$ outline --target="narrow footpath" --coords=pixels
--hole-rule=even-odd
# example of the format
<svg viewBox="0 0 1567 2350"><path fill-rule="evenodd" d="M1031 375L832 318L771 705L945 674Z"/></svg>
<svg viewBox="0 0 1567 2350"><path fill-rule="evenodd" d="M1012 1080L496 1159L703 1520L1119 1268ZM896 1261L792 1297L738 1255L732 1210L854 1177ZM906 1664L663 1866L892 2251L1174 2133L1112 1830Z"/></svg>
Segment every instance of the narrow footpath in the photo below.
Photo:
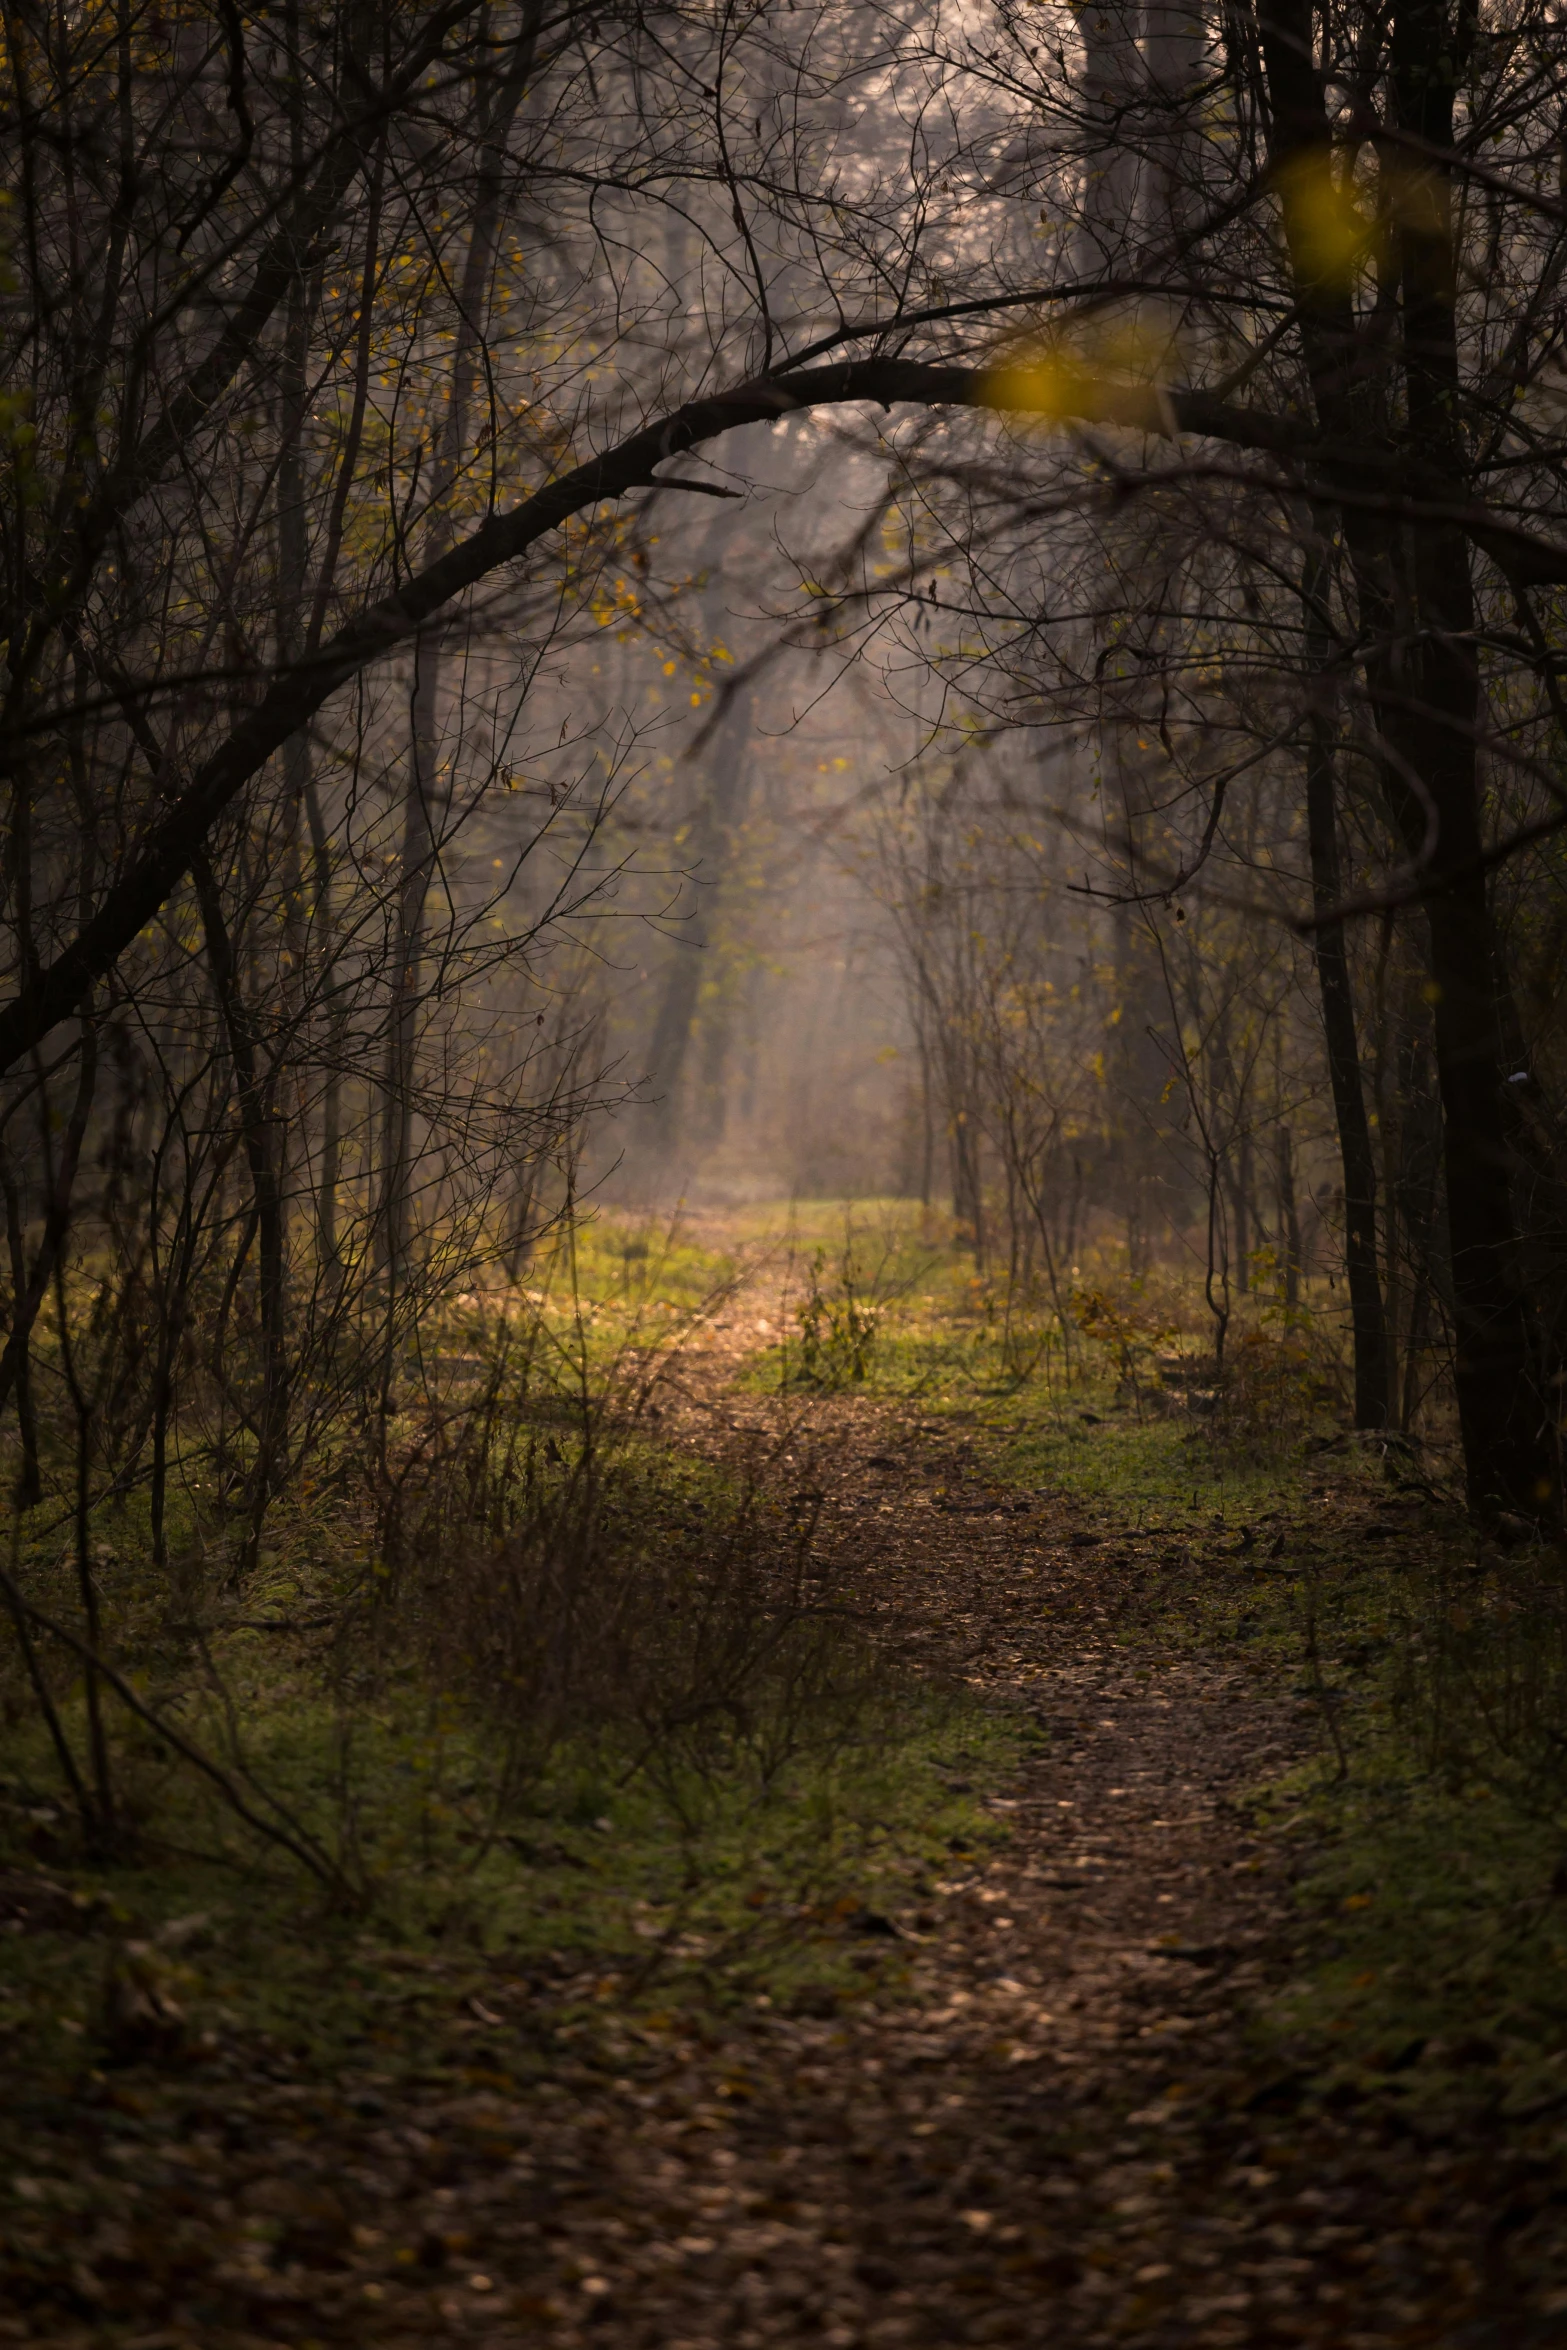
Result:
<svg viewBox="0 0 1567 2350"><path fill-rule="evenodd" d="M247 2350L265 2344L565 2350L941 2350L960 2344L1354 2350L1518 2350L1567 2340L1567 2294L1548 2289L1563 2234L1551 2174L1509 2142L1423 2136L1379 2107L1327 2107L1249 2018L1299 1959L1298 1838L1253 1827L1246 1792L1311 1748L1317 1732L1301 1698L1192 1651L1161 1615L1180 1561L1053 1497L991 1487L960 1433L867 1402L820 1406L810 1474L823 1553L890 1622L1039 1732L993 1811L1009 1833L986 1850L962 1849L906 1910L844 1919L872 1983L869 1997L815 2016L767 2008L630 2017L595 2040L549 2029L594 1992L574 1969L490 1979L456 2002L446 2036L465 2051L445 2084L391 2086L373 2062L331 2082L253 2066L143 2093L132 2076L63 2123L104 2182L104 2214L58 2255L79 2260L86 2321L0 2298L0 2338L97 2350ZM670 1419L673 1441L742 1443L768 1433L770 1406L709 1383ZM553 2051L525 2086L512 2069L522 2046Z"/></svg>
<svg viewBox="0 0 1567 2350"><path fill-rule="evenodd" d="M1247 2006L1286 1971L1300 1934L1290 1839L1250 1831L1245 1793L1310 1749L1318 1734L1307 1702L1259 1690L1246 1674L1160 1644L1154 1569L1174 1563L1068 1502L987 1490L958 1451L846 1407L824 1452L822 1543L857 1554L863 1587L917 1628L949 1668L1033 1717L1046 1742L995 1807L1011 1833L999 1857L954 1868L916 1912L891 1921L906 1944L912 1997L851 2019L758 2018L716 2051L683 2051L716 2085L693 2128L688 2077L628 2099L602 2221L581 2231L604 2289L589 2339L646 2350L707 2350L707 2345L1153 2344L1513 2347L1567 2339L1567 2304L1545 2311L1509 2261L1509 2241L1560 2227L1486 2147L1431 2144L1304 2104L1301 2081L1247 2030Z"/></svg>

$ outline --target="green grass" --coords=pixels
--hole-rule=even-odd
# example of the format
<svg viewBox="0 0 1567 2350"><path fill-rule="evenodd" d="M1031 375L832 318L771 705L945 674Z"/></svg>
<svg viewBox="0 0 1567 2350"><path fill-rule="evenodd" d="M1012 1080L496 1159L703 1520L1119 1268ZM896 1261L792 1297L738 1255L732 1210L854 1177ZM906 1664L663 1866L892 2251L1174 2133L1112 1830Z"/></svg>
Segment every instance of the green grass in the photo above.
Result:
<svg viewBox="0 0 1567 2350"><path fill-rule="evenodd" d="M400 2026L413 1966L444 2014L454 1983L545 1963L602 1984L611 2006L672 1998L700 2006L757 1996L830 2008L898 1974L898 1941L857 1934L852 1920L916 1900L930 1872L999 1835L977 1800L946 1785L953 1768L980 1788L1004 1776L1023 1730L873 1658L850 1624L829 1654L787 1640L697 1734L649 1735L647 1719L617 1719L593 1677L537 1740L503 1692L457 1670L448 1688L426 1633L429 1611L479 1595L504 1558L486 1511L507 1493L487 1455L478 1484L459 1482L432 1520L409 1504L403 1596L384 1611L376 1595L388 1569L352 1477L340 1487L325 1464L273 1514L259 1570L238 1590L223 1583L221 1542L175 1597L150 1567L138 1500L94 1513L105 1646L146 1704L221 1766L252 1808L316 1855L325 1886L246 1823L155 1729L106 1698L119 1826L108 1858L83 1853L66 1790L14 1654L0 1683L0 1868L45 1872L82 1894L94 1929L79 1940L22 1934L0 1942L0 2043L33 2069L66 2074L106 2038L105 1972L129 1964L167 1987L193 2035L282 2037L322 2066ZM587 1560L606 1560L605 1605L648 1583L647 1645L704 1560L750 1576L788 1534L781 1502L740 1492L725 1469L623 1425L602 1433ZM574 1486L584 1429L543 1417L531 1375L507 1396L489 1450L524 1439L531 1482L520 1537L573 1562L578 1518L551 1516ZM712 1251L657 1258L629 1257L655 1307L706 1297L716 1267ZM56 1531L16 1558L28 1595L72 1621L71 1569ZM61 1722L85 1772L88 1743L82 1682L50 1656ZM454 1581L419 1582L431 1555L455 1533ZM671 1649L676 1722L684 1672L707 1667ZM599 1255L621 1253L625 1229L597 1236ZM720 1626L713 1671L735 1672ZM643 1684L656 1720L667 1691Z"/></svg>
<svg viewBox="0 0 1567 2350"><path fill-rule="evenodd" d="M1268 1793L1260 1816L1313 1835L1318 1848L1301 1890L1305 1963L1261 2019L1265 2041L1307 2060L1322 2096L1377 2096L1431 2117L1470 2107L1522 2114L1567 2087L1567 1904L1551 1887L1563 1851L1560 1830L1501 1801L1484 1782L1453 1793L1415 1769L1396 1737L1355 1739L1348 1779L1326 1781L1320 1768Z"/></svg>
<svg viewBox="0 0 1567 2350"><path fill-rule="evenodd" d="M1128 1529L1171 1545L1122 1641L1217 1654L1315 1710L1319 1752L1301 1771L1250 1791L1258 1824L1300 1842L1299 1950L1290 1985L1254 2021L1263 2048L1299 2072L1313 2096L1383 2098L1403 2111L1525 2113L1567 2097L1567 1674L1551 1562L1516 1572L1481 1546L1456 1505L1425 1488L1409 1457L1345 1436L1328 1387L1302 1374L1295 1416L1263 1385L1257 1421L1170 1415L1151 1358L1161 1345L1195 1358L1206 1340L1200 1299L1112 1285L1107 1339L1073 1333L1071 1366L1044 1313L1012 1319L962 1259L917 1262L918 1233L905 1223L900 1247L876 1259L882 1318L858 1392L916 1408L925 1427L963 1429L976 1467L1008 1484L1065 1495ZM818 1217L824 1289L850 1256L862 1290L872 1263L863 1235ZM1278 1320L1263 1299L1232 1333L1232 1346L1256 1331L1264 1364ZM753 1382L776 1387L788 1376L789 1354L775 1345L752 1363ZM1519 1710L1521 1687L1534 1707L1532 1745L1492 1734ZM1440 1447L1426 1454L1425 1474L1450 1493L1450 1467ZM1399 1522L1408 1539L1372 1545L1365 1529Z"/></svg>
<svg viewBox="0 0 1567 2350"><path fill-rule="evenodd" d="M1218 1512L1240 1524L1272 1510L1287 1513L1301 1506L1307 1490L1307 1461L1298 1446L1276 1459L1260 1461L1227 1451L1189 1423L1138 1417L1134 1409L1119 1410L1102 1390L1087 1388L1048 1416L1031 1416L1002 1431L1001 1461L1015 1482L1055 1489L1114 1508L1133 1528L1166 1524L1188 1530L1195 1522L1207 1526ZM1098 1412L1097 1425L1078 1417L1085 1408Z"/></svg>
<svg viewBox="0 0 1567 2350"><path fill-rule="evenodd" d="M1255 2020L1262 2045L1299 2072L1313 2096L1378 2100L1437 2121L1472 2109L1527 2116L1567 2089L1567 1774L1487 1739L1517 1689L1519 1632L1502 1659L1498 1621L1531 1601L1454 1508L1416 1502L1405 1542L1367 1545L1364 1526L1394 1522L1413 1499L1402 1459L1385 1465L1373 1447L1344 1446L1329 1458L1294 1447L1271 1462L1238 1457L1172 1423L1141 1425L1126 1411L1078 1431L1064 1414L1015 1413L993 1438L993 1457L1015 1481L1063 1490L1143 1533L1162 1533L1183 1544L1129 1638L1214 1652L1316 1708L1318 1753L1299 1771L1250 1791L1258 1824L1300 1841L1299 1950L1290 1985ZM1457 1625L1458 1692L1434 1685L1424 1664L1439 1630ZM1538 1693L1544 1721L1567 1731L1567 1684L1546 1682Z"/></svg>
<svg viewBox="0 0 1567 2350"><path fill-rule="evenodd" d="M817 1284L830 1298L846 1269L881 1317L856 1393L916 1407L925 1427L963 1429L978 1468L1008 1484L1058 1493L1173 1547L1127 1640L1216 1652L1316 1709L1320 1752L1302 1771L1251 1792L1259 1820L1301 1839L1300 1960L1290 1987L1258 2021L1264 2041L1303 2063L1324 2094L1380 2094L1405 2105L1526 2107L1567 2075L1567 1777L1490 1748L1474 1726L1502 1713L1519 1666L1497 1650L1501 1619L1531 1605L1482 1554L1460 1511L1425 1494L1406 1542L1371 1546L1364 1531L1422 1500L1406 1458L1344 1437L1327 1390L1301 1380L1294 1423L1275 1398L1257 1426L1169 1415L1151 1357L1164 1348L1196 1358L1208 1337L1200 1299L1157 1282L1138 1290L1091 1265L1083 1278L1111 1296L1108 1339L1073 1332L1071 1363L1045 1309L1009 1317L999 1296L907 1210L869 1214L824 1202L796 1216L797 1287L820 1249ZM1468 1624L1458 1648L1467 1712L1423 1668L1437 1625ZM774 1389L788 1378L791 1350L773 1345L752 1358L750 1381ZM1232 1331L1232 1346L1279 1323L1263 1296ZM1567 1731L1567 1703L1549 1685L1543 1715ZM1442 1489L1448 1468L1439 1448L1427 1462Z"/></svg>
<svg viewBox="0 0 1567 2350"><path fill-rule="evenodd" d="M1154 1355L1200 1353L1201 1300L1126 1283L1068 1350L1042 1306L1013 1314L906 1204L801 1203L726 1225L720 1245L606 1215L527 1280L544 1350L524 1408L539 1419L690 1326L764 1248L832 1303L846 1272L878 1318L854 1392L911 1410L928 1431L963 1431L976 1469L1002 1483L1057 1494L1168 1547L1120 1641L1218 1654L1317 1709L1319 1754L1287 1780L1251 1791L1259 1822L1300 1840L1299 1955L1290 1987L1257 2022L1263 2041L1328 2092L1523 2107L1566 2072L1567 1775L1548 1768L1553 1725L1567 1721L1554 1649L1527 1636L1553 1570L1505 1568L1450 1507L1417 1509L1406 1543L1365 1542L1384 1505L1418 1502L1403 1464L1333 1434L1332 1408L1303 1385L1296 1424L1171 1415ZM998 1835L977 1801L950 1792L951 1765L982 1790L1005 1777L1023 1732L973 1701L888 1683L772 1769L753 1741L644 1770L603 1730L558 1741L525 1788L500 1796L489 1733L468 1702L407 1671L335 1690L303 1649L231 1628L220 1608L209 1624L212 1653L243 1725L244 1763L343 1864L359 1900L335 1905L247 1832L143 1731L118 1724L116 1761L144 1851L108 1869L75 1858L51 1763L13 1672L0 1728L0 1862L49 1866L96 1901L103 1930L75 1942L27 1936L6 1943L0 2036L39 2064L78 2064L101 2024L106 1950L147 1941L196 2028L301 2037L324 2052L393 2034L422 1999L447 2013L454 1982L548 1962L605 1986L601 2001L853 2000L898 1977L897 1947L854 1935L853 1915L908 1903L951 1851ZM349 1461L279 1508L246 1613L334 1608L375 1564ZM183 1727L227 1754L226 1723L193 1651L165 1639L134 1498L93 1525L116 1555L102 1575L119 1649ZM735 1505L723 1471L622 1429L615 1510L648 1544L705 1540ZM1528 1752L1488 1748L1484 1723L1532 1669L1546 1726ZM495 1300L453 1304L450 1347L479 1357L495 1335ZM20 1564L33 1589L60 1582L59 1529ZM774 1344L749 1359L747 1382L777 1390L791 1358ZM163 1949L170 1921L196 1914L209 1924ZM567 1477L576 1453L563 1419L559 1462L544 1477ZM80 1748L80 1687L62 1697Z"/></svg>
<svg viewBox="0 0 1567 2350"><path fill-rule="evenodd" d="M632 1357L648 1357L683 1337L726 1297L742 1267L736 1253L700 1241L676 1219L657 1221L601 1211L586 1215L525 1267L516 1286L494 1285L445 1300L421 1331L421 1359L441 1355L462 1374L490 1360L503 1337L527 1356L541 1397L552 1387L570 1401L592 1392Z"/></svg>
<svg viewBox="0 0 1567 2350"><path fill-rule="evenodd" d="M547 1260L533 1267L524 1279L558 1310L569 1311L573 1290L585 1309L627 1319L642 1315L687 1315L697 1312L734 1277L737 1262L733 1253L700 1241L675 1218L664 1222L624 1217L603 1211L584 1218L575 1231Z"/></svg>
<svg viewBox="0 0 1567 2350"><path fill-rule="evenodd" d="M60 1861L62 1823L32 1754L10 1750L0 1802L3 1865L46 1872L78 1894L91 1932L10 1937L0 1984L0 2043L30 2072L68 2072L104 2055L106 1965L130 1963L180 2005L187 2039L274 2038L322 2066L383 2040L417 2065L420 1999L450 2013L454 1986L550 1964L589 1981L588 2003L716 2005L759 1997L820 2012L867 1996L902 1972L895 1939L866 1939L854 1921L903 1907L930 1889L930 1874L1005 1837L974 1796L951 1790L951 1772L991 1785L1011 1767L1023 1731L958 1695L903 1703L896 1727L867 1720L822 1764L804 1759L767 1789L741 1766L675 1793L619 1777L604 1750L564 1751L525 1805L497 1818L482 1786L483 1742L457 1721L384 1707L355 1725L353 1764L345 1776L337 1729L321 1708L277 1681L264 1703L250 1690L250 1767L324 1838L349 1824L374 1896L365 1912L329 1901L280 1855L257 1844L194 1784L120 1742L124 1780L149 1822L145 1854L113 1866Z"/></svg>

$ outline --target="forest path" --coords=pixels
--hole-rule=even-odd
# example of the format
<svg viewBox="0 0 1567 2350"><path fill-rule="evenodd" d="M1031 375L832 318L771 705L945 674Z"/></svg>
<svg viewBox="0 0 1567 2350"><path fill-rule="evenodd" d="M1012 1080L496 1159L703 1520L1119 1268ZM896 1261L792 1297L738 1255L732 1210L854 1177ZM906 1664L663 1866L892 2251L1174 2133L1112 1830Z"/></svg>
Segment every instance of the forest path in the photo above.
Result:
<svg viewBox="0 0 1567 2350"><path fill-rule="evenodd" d="M652 2350L822 2342L839 2349L969 2343L1283 2346L1519 2345L1563 2338L1515 2293L1495 2217L1508 2188L1482 2149L1422 2139L1386 2120L1302 2101L1303 2080L1246 2025L1255 1995L1286 1978L1302 1940L1289 1835L1251 1832L1241 1797L1317 1743L1311 1704L1192 1649L1165 1612L1189 1560L1062 1495L1017 1495L987 1482L958 1426L844 1397L811 1408L797 1452L822 1500L818 1539L840 1577L988 1698L1031 1713L1046 1739L993 1806L1010 1835L996 1856L963 1854L915 1913L894 1919L909 1967L906 1992L826 2020L760 2015L683 2054L687 2066L730 2088L693 2101L691 2072L629 2114L592 2259L604 2287L587 2340ZM777 1409L722 1390L722 1332L689 1400L719 1444L758 1438ZM660 2219L634 2250L649 2195Z"/></svg>
<svg viewBox="0 0 1567 2350"><path fill-rule="evenodd" d="M402 2350L454 2342L498 2350L940 2350L966 2343L1147 2350L1516 2350L1563 2340L1567 2319L1529 2312L1511 2264L1518 2242L1550 2224L1550 2185L1500 2140L1418 2132L1387 2099L1334 2108L1247 2024L1254 2002L1300 1964L1306 1936L1289 1884L1296 1837L1251 1830L1242 1798L1316 1738L1300 1697L1195 1649L1171 1606L1221 1560L1184 1559L1063 1494L1011 1492L992 1482L960 1422L853 1396L798 1405L735 1387L735 1356L755 1339L733 1318L684 1361L663 1420L670 1441L711 1453L760 1444L819 1501L818 1545L834 1581L990 1700L1040 1727L992 1808L1005 1840L964 1849L896 1915L848 1914L837 1929L868 1996L802 2013L754 2002L627 2009L568 1953L555 1973L429 1957L416 2030L441 2066L392 2072L371 2045L335 2067L239 2047L196 2069L133 2067L16 2114L17 2245L40 2281L0 2283L0 2338L79 2350Z"/></svg>

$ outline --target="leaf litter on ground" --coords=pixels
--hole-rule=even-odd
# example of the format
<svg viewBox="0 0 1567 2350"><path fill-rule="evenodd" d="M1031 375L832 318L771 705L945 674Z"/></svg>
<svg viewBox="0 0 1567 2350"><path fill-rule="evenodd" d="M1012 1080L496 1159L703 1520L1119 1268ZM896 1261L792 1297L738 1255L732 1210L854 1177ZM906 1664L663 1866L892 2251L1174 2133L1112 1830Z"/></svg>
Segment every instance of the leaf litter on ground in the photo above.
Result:
<svg viewBox="0 0 1567 2350"><path fill-rule="evenodd" d="M1441 1986L1387 1980L1416 1958L1417 1868L1394 1955L1374 1946L1386 1904L1360 1881L1369 1855L1326 1800L1324 1677L1302 1673L1298 1607L1227 1511L1174 1513L1170 1490L1128 1512L1105 1483L1071 1482L994 1416L954 1455L948 1426L874 1394L817 1397L800 1447L838 1587L969 1698L934 1726L926 1763L941 1829L813 1906L757 1882L716 1922L631 1892L620 1938L564 1895L511 1942L461 1918L437 1939L386 1941L263 1909L271 1931L296 1938L265 2021L228 1973L267 1963L245 1931L246 1888L203 1917L148 1923L42 1866L0 1879L0 1911L25 1995L9 2014L13 2091L1 2120L2 2340L226 2350L262 2343L664 2345L1198 2344L1521 2345L1559 2340L1567 2313L1563 2058L1504 2012L1470 2035L1440 2030ZM752 1396L734 1427L728 1359L716 1344L665 1440L711 1455L773 1428L775 1407ZM1291 1551L1348 1543L1367 1496L1352 1480L1275 1508ZM548 1827L514 1855L540 1899L587 1868L594 1830ZM972 1506L942 1509L931 1469Z"/></svg>

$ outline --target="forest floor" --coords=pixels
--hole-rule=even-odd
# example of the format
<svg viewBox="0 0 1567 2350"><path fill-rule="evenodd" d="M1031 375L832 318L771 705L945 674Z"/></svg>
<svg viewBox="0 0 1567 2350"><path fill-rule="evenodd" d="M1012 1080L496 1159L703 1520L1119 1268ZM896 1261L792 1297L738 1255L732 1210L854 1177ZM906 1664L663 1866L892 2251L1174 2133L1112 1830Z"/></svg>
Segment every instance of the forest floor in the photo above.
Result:
<svg viewBox="0 0 1567 2350"><path fill-rule="evenodd" d="M1299 1781L1324 1744L1323 1711L1296 1657L1205 1641L1199 1588L1253 1573L1254 1531L1233 1514L1178 1542L1103 1499L1025 1487L961 1415L862 1393L814 1401L805 1433L823 1557L851 1564L860 1599L1006 1722L1007 1764L965 1789L990 1823L883 1909L842 1903L832 1921L854 1997L703 2002L686 1990L631 1999L580 1950L539 1963L418 1958L417 2045L396 2020L329 2064L268 2038L222 2035L70 2074L18 2066L0 2132L9 2285L0 2286L0 2339L157 2350L455 2341L618 2350L760 2350L761 2345L1302 2345L1507 2350L1567 2340L1567 2181L1559 2074L1497 2087L1497 2048L1388 2044L1343 2080L1316 2037L1292 2036L1276 2013L1324 1931L1304 1894L1325 1832ZM718 1342L693 1359L667 1441L720 1454L783 1422L785 1403L734 1386L738 1356ZM1368 1505L1350 1488L1265 1528L1276 1560L1333 1522L1348 1540ZM66 1927L43 1874L0 1877L13 1935Z"/></svg>

